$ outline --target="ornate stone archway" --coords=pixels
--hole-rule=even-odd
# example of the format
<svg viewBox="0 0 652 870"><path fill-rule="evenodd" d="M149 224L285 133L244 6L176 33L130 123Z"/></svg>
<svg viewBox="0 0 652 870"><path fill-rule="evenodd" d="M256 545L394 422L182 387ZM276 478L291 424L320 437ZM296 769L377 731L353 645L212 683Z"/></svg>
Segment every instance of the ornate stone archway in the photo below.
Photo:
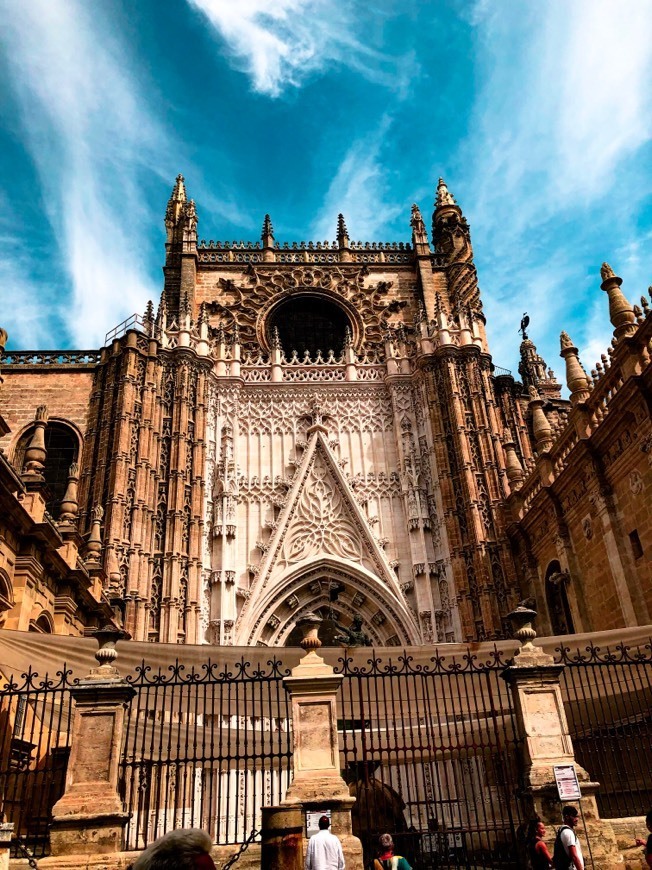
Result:
<svg viewBox="0 0 652 870"><path fill-rule="evenodd" d="M248 620L239 627L236 644L284 645L297 620L308 612L332 607L337 619L347 626L355 615L361 615L364 629L376 646L402 646L418 644L421 640L415 616L403 602L393 595L382 580L360 565L334 556L320 556L293 566L277 579L272 588L251 608ZM339 589L338 600L331 603L329 593L336 583Z"/></svg>

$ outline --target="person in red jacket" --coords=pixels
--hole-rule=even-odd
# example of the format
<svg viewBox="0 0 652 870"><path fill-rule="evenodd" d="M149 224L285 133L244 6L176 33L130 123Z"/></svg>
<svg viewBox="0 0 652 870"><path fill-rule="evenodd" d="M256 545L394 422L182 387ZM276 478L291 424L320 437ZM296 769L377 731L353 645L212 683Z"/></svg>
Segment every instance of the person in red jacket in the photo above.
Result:
<svg viewBox="0 0 652 870"><path fill-rule="evenodd" d="M130 870L217 870L210 854L213 845L210 835L199 829L177 829L169 832L158 839L144 850L132 865Z"/></svg>

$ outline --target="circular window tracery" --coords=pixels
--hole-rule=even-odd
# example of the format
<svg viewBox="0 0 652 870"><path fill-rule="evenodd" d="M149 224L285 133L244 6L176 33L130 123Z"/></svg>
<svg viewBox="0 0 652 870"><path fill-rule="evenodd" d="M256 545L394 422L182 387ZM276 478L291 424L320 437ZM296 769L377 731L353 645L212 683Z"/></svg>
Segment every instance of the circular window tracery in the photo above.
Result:
<svg viewBox="0 0 652 870"><path fill-rule="evenodd" d="M320 350L325 357L331 349L338 357L343 351L346 329L351 327L348 317L339 305L325 297L309 294L302 294L287 299L279 304L273 311L268 323L270 338L278 330L282 348L287 359L295 350L301 359L307 353L314 359Z"/></svg>

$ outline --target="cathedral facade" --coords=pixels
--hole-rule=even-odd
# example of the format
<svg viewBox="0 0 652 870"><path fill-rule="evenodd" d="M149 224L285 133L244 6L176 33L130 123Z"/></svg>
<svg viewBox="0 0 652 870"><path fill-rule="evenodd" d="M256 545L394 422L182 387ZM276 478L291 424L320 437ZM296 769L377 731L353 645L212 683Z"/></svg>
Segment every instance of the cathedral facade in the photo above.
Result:
<svg viewBox="0 0 652 870"><path fill-rule="evenodd" d="M370 644L384 646L502 638L506 616L522 597L535 597L546 633L565 633L648 623L652 606L650 489L652 482L650 355L652 324L646 304L630 306L609 266L602 269L614 329L614 346L588 377L569 337L561 334L570 401L523 329L519 378L494 366L488 345L468 223L442 179L438 184L430 239L418 206L412 207L410 243L353 243L341 215L335 243L279 243L266 215L258 243L200 242L196 209L179 175L167 207L164 282L161 301L109 333L101 351L7 351L1 364L3 532L0 536L0 609L4 627L77 634L113 618L139 640L186 643L281 645L294 642L293 626L309 610L321 614L325 641L342 642L354 624Z"/></svg>

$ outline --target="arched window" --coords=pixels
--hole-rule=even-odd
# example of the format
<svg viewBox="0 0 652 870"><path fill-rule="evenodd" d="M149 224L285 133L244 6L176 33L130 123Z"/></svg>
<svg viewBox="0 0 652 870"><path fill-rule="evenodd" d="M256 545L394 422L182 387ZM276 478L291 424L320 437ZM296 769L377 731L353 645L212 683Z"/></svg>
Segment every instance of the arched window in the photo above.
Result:
<svg viewBox="0 0 652 870"><path fill-rule="evenodd" d="M31 621L29 627L30 632L53 634L54 630L54 626L51 615L45 611L42 611L39 617L35 621Z"/></svg>
<svg viewBox="0 0 652 870"><path fill-rule="evenodd" d="M350 323L344 311L335 303L325 297L306 294L292 297L279 305L273 312L269 324L269 336L273 334L275 327L278 331L283 351L288 359L295 349L301 358L307 350L313 360L319 349L325 358L330 349L337 355L342 354L346 328Z"/></svg>
<svg viewBox="0 0 652 870"><path fill-rule="evenodd" d="M553 635L565 635L574 633L574 625L568 599L567 588L570 581L570 576L568 572L562 570L559 561L553 561L548 566L545 585L547 606Z"/></svg>
<svg viewBox="0 0 652 870"><path fill-rule="evenodd" d="M44 471L44 476L49 492L47 508L50 513L57 517L59 505L63 498L67 485L69 469L72 463L78 461L79 449L79 439L71 427L58 421L50 421L44 431L45 445L47 453ZM25 452L28 446L34 430L30 427L22 436L15 452L14 465L20 472L23 467Z"/></svg>

